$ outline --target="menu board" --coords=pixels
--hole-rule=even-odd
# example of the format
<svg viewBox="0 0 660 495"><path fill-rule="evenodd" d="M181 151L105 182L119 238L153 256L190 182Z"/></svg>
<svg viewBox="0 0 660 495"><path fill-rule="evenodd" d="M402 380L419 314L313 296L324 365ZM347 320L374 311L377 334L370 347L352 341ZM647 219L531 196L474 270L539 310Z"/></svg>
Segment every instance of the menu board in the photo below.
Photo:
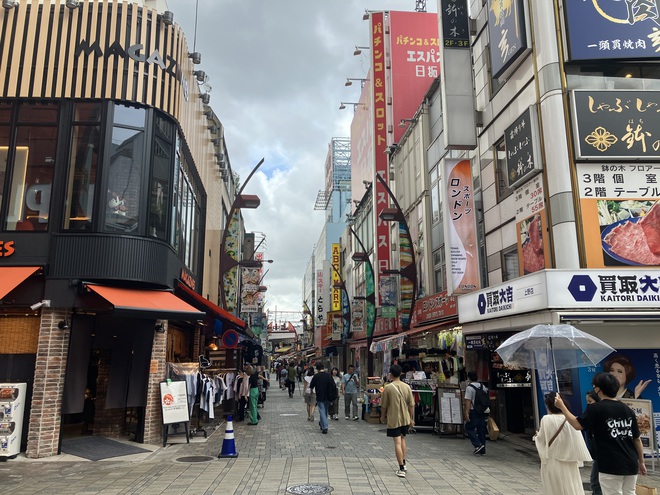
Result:
<svg viewBox="0 0 660 495"><path fill-rule="evenodd" d="M166 381L160 383L160 395L163 418L163 425L184 422L189 422L190 418L189 413L189 407L187 397L187 387L185 381Z"/></svg>
<svg viewBox="0 0 660 495"><path fill-rule="evenodd" d="M455 388L438 388L436 391L438 399L438 416L440 424L463 424L462 411L462 390Z"/></svg>
<svg viewBox="0 0 660 495"><path fill-rule="evenodd" d="M640 433L640 437L645 455L652 456L655 451L655 428L653 424L654 419L652 407L652 402L649 400L635 399L621 398L620 401L627 405L632 409L636 416Z"/></svg>

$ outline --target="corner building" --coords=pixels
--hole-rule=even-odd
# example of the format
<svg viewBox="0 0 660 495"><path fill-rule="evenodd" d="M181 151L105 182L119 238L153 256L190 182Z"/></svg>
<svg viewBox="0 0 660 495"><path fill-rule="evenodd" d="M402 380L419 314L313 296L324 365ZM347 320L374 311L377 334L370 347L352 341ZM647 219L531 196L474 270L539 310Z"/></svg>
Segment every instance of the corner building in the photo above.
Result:
<svg viewBox="0 0 660 495"><path fill-rule="evenodd" d="M497 399L497 414L503 431L532 435L544 410L543 394L551 388L553 377L526 370L506 368L493 350L510 335L538 324L569 323L607 342L631 361L637 376L626 388L633 389L640 379L652 380L640 397L652 401L654 411L660 410L657 328L660 316L657 301L660 279L657 239L659 210L657 181L660 135L660 86L657 53L657 5L646 2L600 2L515 0L511 2L472 0L470 4L473 21L472 53L478 128L478 176L483 194L485 257L480 263L487 276L486 287L458 297L458 310L465 340L468 367L475 369ZM558 384L575 412L582 412L593 374L603 369L601 365L559 371Z"/></svg>
<svg viewBox="0 0 660 495"><path fill-rule="evenodd" d="M131 3L108 0L81 2L73 10L61 0L23 1L0 11L0 383L27 382L28 388L22 447L30 458L57 455L63 430L82 421L90 433L111 437L129 434L138 442L159 443L162 437L159 389L167 361L194 361L203 353L212 320L219 319L229 328L245 329L245 323L217 307L221 232L225 225L231 176L215 157L225 151L220 128L208 124L214 116L196 82L196 54L190 54L183 33L166 15L148 7L157 2ZM94 400L91 416L88 400Z"/></svg>

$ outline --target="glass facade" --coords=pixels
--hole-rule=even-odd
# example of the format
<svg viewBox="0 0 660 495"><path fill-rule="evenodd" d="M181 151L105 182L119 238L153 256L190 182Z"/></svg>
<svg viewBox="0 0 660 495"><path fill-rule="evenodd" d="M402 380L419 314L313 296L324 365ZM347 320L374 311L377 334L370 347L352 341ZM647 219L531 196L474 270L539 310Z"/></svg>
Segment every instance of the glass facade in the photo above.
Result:
<svg viewBox="0 0 660 495"><path fill-rule="evenodd" d="M3 231L31 231L76 233L104 233L147 237L169 243L183 263L194 273L198 269L202 216L203 190L191 158L174 122L160 112L112 102L10 103L0 102L0 209Z"/></svg>

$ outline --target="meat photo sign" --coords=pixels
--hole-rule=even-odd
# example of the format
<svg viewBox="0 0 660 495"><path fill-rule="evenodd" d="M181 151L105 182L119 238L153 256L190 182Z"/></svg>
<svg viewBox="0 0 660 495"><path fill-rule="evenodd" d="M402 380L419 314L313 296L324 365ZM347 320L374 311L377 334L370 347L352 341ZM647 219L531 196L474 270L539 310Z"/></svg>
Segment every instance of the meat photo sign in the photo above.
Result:
<svg viewBox="0 0 660 495"><path fill-rule="evenodd" d="M516 222L520 275L525 275L542 270L550 266L548 257L549 253L547 230L547 221L545 211L544 189L541 174L537 176L515 190Z"/></svg>
<svg viewBox="0 0 660 495"><path fill-rule="evenodd" d="M651 163L643 164L638 163L612 164L581 163L577 165L580 189L580 199L584 237L588 268L639 266L660 266L660 185L655 181L660 170L660 164Z"/></svg>

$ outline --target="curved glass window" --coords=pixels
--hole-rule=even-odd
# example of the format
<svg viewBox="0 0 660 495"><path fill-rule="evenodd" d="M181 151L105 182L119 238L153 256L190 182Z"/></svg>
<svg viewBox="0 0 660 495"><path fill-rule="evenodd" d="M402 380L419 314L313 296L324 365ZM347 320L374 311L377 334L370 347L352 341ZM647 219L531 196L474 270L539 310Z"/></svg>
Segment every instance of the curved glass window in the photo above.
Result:
<svg viewBox="0 0 660 495"><path fill-rule="evenodd" d="M133 232L140 233L140 220L144 166L144 160L145 138L144 134L145 110L116 104L114 108L114 117L108 164L106 168L107 185L105 211L105 231Z"/></svg>
<svg viewBox="0 0 660 495"><path fill-rule="evenodd" d="M170 185L173 168L174 132L174 126L163 117L157 116L155 120L152 154L152 170L150 186L150 195L148 229L148 235L163 240L167 240L167 233L170 208Z"/></svg>

